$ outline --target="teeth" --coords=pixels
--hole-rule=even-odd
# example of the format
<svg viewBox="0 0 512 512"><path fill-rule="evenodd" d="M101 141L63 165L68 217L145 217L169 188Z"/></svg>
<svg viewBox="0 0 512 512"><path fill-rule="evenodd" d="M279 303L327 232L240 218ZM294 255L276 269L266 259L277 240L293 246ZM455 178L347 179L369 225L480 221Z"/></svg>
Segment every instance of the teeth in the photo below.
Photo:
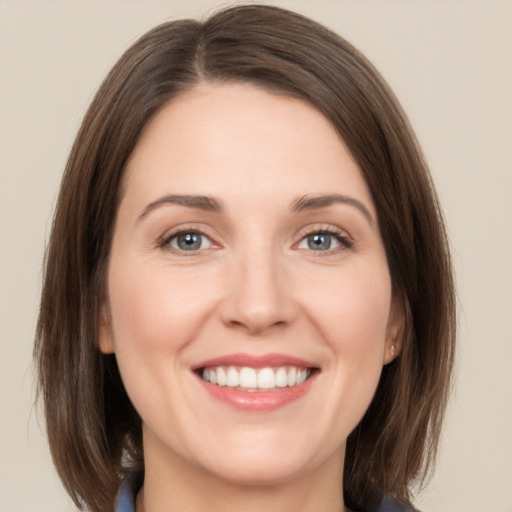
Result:
<svg viewBox="0 0 512 512"><path fill-rule="evenodd" d="M297 371L297 384L298 385L302 383L306 380L307 376L307 370L303 369Z"/></svg>
<svg viewBox="0 0 512 512"><path fill-rule="evenodd" d="M275 379L277 388L278 387L286 387L289 385L288 382L288 377L287 372L285 368L279 368L276 373Z"/></svg>
<svg viewBox="0 0 512 512"><path fill-rule="evenodd" d="M257 388L257 372L252 368L244 367L240 370L239 377L239 383L240 387L247 388Z"/></svg>
<svg viewBox="0 0 512 512"><path fill-rule="evenodd" d="M217 369L217 384L220 386L225 386L227 382L227 377L225 372L223 368L222 369L221 367Z"/></svg>
<svg viewBox="0 0 512 512"><path fill-rule="evenodd" d="M297 371L298 370L294 367L292 367L288 372L288 386L292 386L296 385Z"/></svg>
<svg viewBox="0 0 512 512"><path fill-rule="evenodd" d="M221 386L225 386L247 390L269 390L277 388L291 387L301 384L307 380L311 373L310 369L289 366L273 368L267 367L258 370L250 367L222 367L205 368L202 373L203 380Z"/></svg>
<svg viewBox="0 0 512 512"><path fill-rule="evenodd" d="M232 387L238 387L240 381L239 377L239 373L235 368L231 367L229 367L227 373L227 386ZM204 379L207 380L209 379Z"/></svg>
<svg viewBox="0 0 512 512"><path fill-rule="evenodd" d="M275 387L275 380L276 380L274 372L271 368L262 368L258 373L257 383L258 383L257 387L261 389L270 389Z"/></svg>

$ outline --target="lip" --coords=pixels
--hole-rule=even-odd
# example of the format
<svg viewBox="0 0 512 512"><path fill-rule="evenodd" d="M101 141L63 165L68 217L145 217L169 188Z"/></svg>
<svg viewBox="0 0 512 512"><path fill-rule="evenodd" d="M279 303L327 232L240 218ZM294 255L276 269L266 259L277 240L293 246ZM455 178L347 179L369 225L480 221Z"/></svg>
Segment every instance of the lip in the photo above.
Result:
<svg viewBox="0 0 512 512"><path fill-rule="evenodd" d="M243 353L236 353L206 360L191 367L192 371L196 371L202 368L220 366L235 366L256 368L286 366L298 366L308 368L317 368L315 364L309 361L292 356L275 353L271 353L263 355L258 355Z"/></svg>
<svg viewBox="0 0 512 512"><path fill-rule="evenodd" d="M318 372L314 371L305 382L295 386L263 391L246 391L226 386L219 386L203 380L199 373L202 368L220 366L233 366L258 368L284 366L298 366L311 369L319 369L313 363L296 357L280 354L273 354L257 355L237 353L206 360L192 367L194 373L205 391L213 398L236 409L245 411L264 412L276 410L303 397L310 389L316 377Z"/></svg>

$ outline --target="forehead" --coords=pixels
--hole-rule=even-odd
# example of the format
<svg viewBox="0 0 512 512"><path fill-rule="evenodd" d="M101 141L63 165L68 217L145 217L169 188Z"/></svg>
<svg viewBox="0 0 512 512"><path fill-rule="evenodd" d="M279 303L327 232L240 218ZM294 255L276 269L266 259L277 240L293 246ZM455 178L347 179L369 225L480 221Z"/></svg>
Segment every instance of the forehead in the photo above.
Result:
<svg viewBox="0 0 512 512"><path fill-rule="evenodd" d="M269 92L251 84L201 84L167 103L151 120L145 128L131 156L126 169L125 194L148 199L166 193L197 193L222 198L246 196L252 200L273 198L288 201L305 194L349 193L366 202L371 211L373 207L369 191L358 166L339 135L325 116L312 106L303 101Z"/></svg>

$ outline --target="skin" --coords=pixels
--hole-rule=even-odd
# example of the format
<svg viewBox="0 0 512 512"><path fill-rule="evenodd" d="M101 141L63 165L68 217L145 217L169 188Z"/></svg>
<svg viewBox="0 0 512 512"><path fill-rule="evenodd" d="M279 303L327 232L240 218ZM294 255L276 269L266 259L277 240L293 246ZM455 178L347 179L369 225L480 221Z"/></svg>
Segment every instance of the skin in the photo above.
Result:
<svg viewBox="0 0 512 512"><path fill-rule="evenodd" d="M326 118L314 108L298 100L279 96L247 84L202 84L168 103L145 128L127 166L125 186L116 221L108 275L108 298L100 331L100 349L106 353L115 352L126 389L142 419L146 477L137 505L148 512L191 511L323 511L344 510L341 482L346 439L366 411L376 388L383 367L399 349L404 316L392 297L391 282L372 197L356 163ZM204 360L239 352L254 354L278 353L306 359L320 369L305 396L276 410L264 412L242 411L212 398L190 368ZM208 196L222 204L222 211L209 211L158 200L169 194ZM301 198L340 194L352 201L295 211L291 206ZM205 233L201 250L181 251L172 233L181 230ZM332 248L322 251L310 249L308 234L334 231L343 241L326 234Z"/></svg>

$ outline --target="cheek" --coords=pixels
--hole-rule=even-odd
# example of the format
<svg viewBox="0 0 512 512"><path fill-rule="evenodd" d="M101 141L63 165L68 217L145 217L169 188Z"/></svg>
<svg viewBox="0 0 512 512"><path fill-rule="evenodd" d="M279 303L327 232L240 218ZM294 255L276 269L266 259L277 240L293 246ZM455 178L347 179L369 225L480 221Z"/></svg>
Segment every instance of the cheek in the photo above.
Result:
<svg viewBox="0 0 512 512"><path fill-rule="evenodd" d="M175 273L171 276L163 267L157 269L153 266L137 264L136 269L126 263L121 264L118 259L109 276L109 298L114 346L117 360L124 384L132 402L145 423L152 424L159 421L161 411L168 410L170 400L174 408L184 407L179 401L181 394L175 392L182 384L179 377L183 371L181 353L196 336L197 331L204 322L206 303L204 289L197 283ZM168 420L173 421L172 415Z"/></svg>
<svg viewBox="0 0 512 512"><path fill-rule="evenodd" d="M391 298L391 284L387 268L375 263L361 269L351 268L329 283L325 282L325 289L316 288L315 296L311 297L310 310L311 318L330 352L329 373L334 380L331 384L332 388L340 390L340 396L344 398L336 402L333 393L331 408L341 414L339 407L343 402L343 410L347 413L347 408L353 411L352 416L356 419L360 418L369 404L378 383L382 370L386 345Z"/></svg>
<svg viewBox="0 0 512 512"><path fill-rule="evenodd" d="M391 285L386 266L383 270L378 265L366 267L362 269L351 269L328 281L324 281L324 286L315 286L315 295L310 297L310 303L319 329L324 331L326 338L330 340L335 349L358 352L383 346L386 337L391 301Z"/></svg>
<svg viewBox="0 0 512 512"><path fill-rule="evenodd" d="M206 307L206 297L198 283L186 276L167 276L164 269L155 270L149 266L139 265L135 273L118 265L115 272L111 273L109 281L109 299L113 322L114 339L117 352L122 351L126 345L150 354L154 350L170 351L177 350L192 338Z"/></svg>

